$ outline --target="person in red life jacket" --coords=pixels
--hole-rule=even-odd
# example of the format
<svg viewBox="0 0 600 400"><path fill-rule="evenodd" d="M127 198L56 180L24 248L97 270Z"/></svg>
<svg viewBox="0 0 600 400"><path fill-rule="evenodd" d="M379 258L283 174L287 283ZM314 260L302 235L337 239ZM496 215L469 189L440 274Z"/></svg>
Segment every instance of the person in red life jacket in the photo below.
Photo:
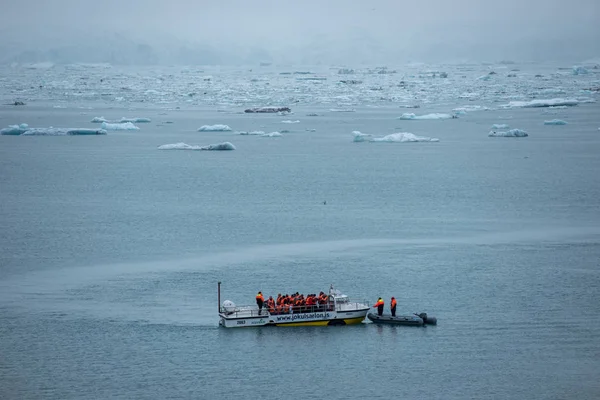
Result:
<svg viewBox="0 0 600 400"><path fill-rule="evenodd" d="M260 290L256 296L256 302L258 306L259 310L259 315L261 314L264 301L264 298L261 291Z"/></svg>
<svg viewBox="0 0 600 400"><path fill-rule="evenodd" d="M269 311L269 313L274 313L275 311L275 302L272 296L270 296L268 300L267 298L266 305Z"/></svg>
<svg viewBox="0 0 600 400"><path fill-rule="evenodd" d="M396 310L397 302L395 298L393 296L391 299L391 303L390 305L391 309L391 313L394 318L396 315Z"/></svg>
<svg viewBox="0 0 600 400"><path fill-rule="evenodd" d="M378 315L381 316L382 316L384 308L384 302L382 298L380 297L379 297L377 302L373 307L378 309Z"/></svg>

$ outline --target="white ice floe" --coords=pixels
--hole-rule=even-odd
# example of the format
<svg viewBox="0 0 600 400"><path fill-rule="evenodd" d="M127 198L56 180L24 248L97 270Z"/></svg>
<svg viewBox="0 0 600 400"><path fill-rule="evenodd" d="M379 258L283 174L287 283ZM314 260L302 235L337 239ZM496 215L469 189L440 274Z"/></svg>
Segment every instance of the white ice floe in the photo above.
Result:
<svg viewBox="0 0 600 400"><path fill-rule="evenodd" d="M225 131L229 131L233 130L227 125L221 124L217 124L215 125L204 125L198 129L198 131L205 132L212 132Z"/></svg>
<svg viewBox="0 0 600 400"><path fill-rule="evenodd" d="M411 133L405 132L401 132L388 135L381 137L374 137L369 134L364 134L359 131L353 131L354 138L353 139L354 142L402 142L400 143L409 142L439 142L439 139L435 138L418 136Z"/></svg>
<svg viewBox="0 0 600 400"><path fill-rule="evenodd" d="M281 123L292 124L300 123L300 121L298 120L283 120L285 121L281 121Z"/></svg>
<svg viewBox="0 0 600 400"><path fill-rule="evenodd" d="M258 136L262 137L282 137L282 134L280 132L274 131L276 132L264 133L261 135Z"/></svg>
<svg viewBox="0 0 600 400"><path fill-rule="evenodd" d="M101 123L108 122L110 121L106 119L102 116L103 117L95 117L89 122L96 123Z"/></svg>
<svg viewBox="0 0 600 400"><path fill-rule="evenodd" d="M554 119L552 120L548 120L544 121L544 125L566 125L567 123L568 122L558 119Z"/></svg>
<svg viewBox="0 0 600 400"><path fill-rule="evenodd" d="M31 128L26 124L22 124L18 125L12 125L6 128L0 130L0 135L12 135L35 136L56 136L79 135L106 135L107 131L103 129L68 128L56 128L52 127L44 128Z"/></svg>
<svg viewBox="0 0 600 400"><path fill-rule="evenodd" d="M509 129L509 125L507 124L493 124L492 127L492 129Z"/></svg>
<svg viewBox="0 0 600 400"><path fill-rule="evenodd" d="M168 144L158 146L158 150L236 150L235 146L229 142L225 142L216 144L212 144L205 146L193 145L189 145L185 143L181 142L180 143Z"/></svg>
<svg viewBox="0 0 600 400"><path fill-rule="evenodd" d="M140 128L130 122L120 123L111 123L103 122L102 125L101 125L103 129L108 130L139 130Z"/></svg>
<svg viewBox="0 0 600 400"><path fill-rule="evenodd" d="M527 137L528 135L526 131L519 129L512 129L508 131L493 131L489 132L488 136L491 137Z"/></svg>
<svg viewBox="0 0 600 400"><path fill-rule="evenodd" d="M587 102L582 100L572 99L555 98L553 99L540 99L528 101L512 101L507 104L499 106L505 108L531 108L544 107L567 106L575 106L582 102Z"/></svg>
<svg viewBox="0 0 600 400"><path fill-rule="evenodd" d="M150 123L151 121L151 119L147 118L127 118L123 117L117 122L124 123L128 122L135 123Z"/></svg>
<svg viewBox="0 0 600 400"><path fill-rule="evenodd" d="M328 111L333 112L355 112L355 110L353 109L337 109L333 108L335 109L331 109Z"/></svg>
<svg viewBox="0 0 600 400"><path fill-rule="evenodd" d="M405 113L398 117L398 119L403 120L436 120L449 119L453 118L453 116L449 114L441 113L436 113L421 115L418 116L413 113Z"/></svg>

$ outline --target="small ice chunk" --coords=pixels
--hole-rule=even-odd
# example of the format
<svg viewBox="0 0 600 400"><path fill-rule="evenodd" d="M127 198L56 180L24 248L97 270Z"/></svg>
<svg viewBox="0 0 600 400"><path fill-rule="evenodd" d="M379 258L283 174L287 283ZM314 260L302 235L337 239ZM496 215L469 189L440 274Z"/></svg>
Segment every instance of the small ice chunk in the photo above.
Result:
<svg viewBox="0 0 600 400"><path fill-rule="evenodd" d="M140 128L136 126L132 123L131 122L121 123L111 123L103 122L101 126L102 126L102 129L109 130L139 130Z"/></svg>
<svg viewBox="0 0 600 400"><path fill-rule="evenodd" d="M93 123L99 123L110 122L102 116L100 117L95 117L90 121Z"/></svg>
<svg viewBox="0 0 600 400"><path fill-rule="evenodd" d="M276 132L264 133L258 136L262 137L282 137L282 134L280 132L274 131Z"/></svg>
<svg viewBox="0 0 600 400"><path fill-rule="evenodd" d="M567 106L574 106L578 105L582 101L575 99L552 98L554 99L540 99L528 101L512 101L507 104L499 106L505 108L529 108L544 107Z"/></svg>
<svg viewBox="0 0 600 400"><path fill-rule="evenodd" d="M241 135L258 136L265 134L265 132L263 131L238 131L237 134Z"/></svg>
<svg viewBox="0 0 600 400"><path fill-rule="evenodd" d="M158 146L158 150L236 150L235 146L229 142L225 142L216 144L212 144L205 146L193 145L189 145L185 143L181 142L180 143L168 144Z"/></svg>
<svg viewBox="0 0 600 400"><path fill-rule="evenodd" d="M300 121L298 120L283 120L285 121L281 121L281 123L292 124L300 123Z"/></svg>
<svg viewBox="0 0 600 400"><path fill-rule="evenodd" d="M268 113L291 112L291 109L288 107L258 107L256 108L250 108L245 110L244 112L247 113Z"/></svg>
<svg viewBox="0 0 600 400"><path fill-rule="evenodd" d="M552 120L548 120L544 121L544 125L566 125L567 123L568 122L558 119L554 119Z"/></svg>
<svg viewBox="0 0 600 400"><path fill-rule="evenodd" d="M526 131L519 129L512 129L508 131L493 131L489 132L488 136L491 137L527 137L528 135Z"/></svg>
<svg viewBox="0 0 600 400"><path fill-rule="evenodd" d="M509 125L507 124L493 124L492 127L492 129L509 129Z"/></svg>
<svg viewBox="0 0 600 400"><path fill-rule="evenodd" d="M149 123L152 121L148 118L128 118L122 117L120 121L118 122L123 123L129 122L134 123Z"/></svg>
<svg viewBox="0 0 600 400"><path fill-rule="evenodd" d="M403 143L408 142L439 142L439 139L435 138L419 136L413 134L408 132L401 132L388 135L381 137L374 137L369 134L364 134L359 131L354 131L353 133L354 137L353 142L397 142Z"/></svg>
<svg viewBox="0 0 600 400"><path fill-rule="evenodd" d="M355 110L353 109L337 109L333 108L335 109L331 109L328 111L333 112L355 112Z"/></svg>
<svg viewBox="0 0 600 400"><path fill-rule="evenodd" d="M212 132L225 131L229 131L233 130L227 125L221 124L217 124L215 125L204 125L198 129L198 131L205 132Z"/></svg>
<svg viewBox="0 0 600 400"><path fill-rule="evenodd" d="M405 113L398 117L398 119L403 120L432 120L451 119L454 117L453 116L449 114L441 113L435 113L422 115L418 116L413 113Z"/></svg>

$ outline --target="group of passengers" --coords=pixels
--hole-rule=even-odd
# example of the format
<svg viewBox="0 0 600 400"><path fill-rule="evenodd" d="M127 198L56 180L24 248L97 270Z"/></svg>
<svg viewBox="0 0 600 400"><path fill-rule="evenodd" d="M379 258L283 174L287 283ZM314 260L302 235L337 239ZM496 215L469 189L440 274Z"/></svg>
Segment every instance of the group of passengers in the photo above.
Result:
<svg viewBox="0 0 600 400"><path fill-rule="evenodd" d="M272 314L304 313L308 312L325 311L328 307L329 303L329 299L328 295L321 291L319 295L313 294L309 294L305 297L304 295L297 292L291 295L287 294L283 295L279 293L276 299L271 296L265 301L261 292L259 291L256 297L256 302L259 309L259 314L262 313L263 306Z"/></svg>

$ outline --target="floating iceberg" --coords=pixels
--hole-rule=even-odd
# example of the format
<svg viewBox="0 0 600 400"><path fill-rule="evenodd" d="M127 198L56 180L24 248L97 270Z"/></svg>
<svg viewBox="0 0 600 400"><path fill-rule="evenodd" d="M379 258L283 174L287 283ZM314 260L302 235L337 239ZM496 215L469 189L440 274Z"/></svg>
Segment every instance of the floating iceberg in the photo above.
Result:
<svg viewBox="0 0 600 400"><path fill-rule="evenodd" d="M554 119L552 120L548 120L544 121L544 125L566 125L567 123L568 122L558 119Z"/></svg>
<svg viewBox="0 0 600 400"><path fill-rule="evenodd" d="M493 131L489 132L488 136L491 137L527 137L528 135L526 131L519 129L511 129L513 130L505 131Z"/></svg>
<svg viewBox="0 0 600 400"><path fill-rule="evenodd" d="M29 136L55 136L78 135L106 135L107 131L103 129L95 129L73 128L55 128L51 127L49 128L32 128L23 133L22 135Z"/></svg>
<svg viewBox="0 0 600 400"><path fill-rule="evenodd" d="M453 111L457 113L463 112L484 111L488 111L491 109L488 107L476 105L467 105L465 106L459 107L452 110Z"/></svg>
<svg viewBox="0 0 600 400"><path fill-rule="evenodd" d="M9 125L9 127L0 130L0 135L21 135L29 129L28 124L24 124L16 125Z"/></svg>
<svg viewBox="0 0 600 400"><path fill-rule="evenodd" d="M106 123L110 121L106 119L102 116L103 117L95 117L90 121L93 123Z"/></svg>
<svg viewBox="0 0 600 400"><path fill-rule="evenodd" d="M263 131L238 131L237 134L242 135L259 136L265 134L265 132Z"/></svg>
<svg viewBox="0 0 600 400"><path fill-rule="evenodd" d="M107 131L103 129L68 128L56 128L52 127L46 128L29 128L27 124L23 124L19 125L12 125L7 128L0 130L0 135L12 135L35 136L56 136L79 135L106 135Z"/></svg>
<svg viewBox="0 0 600 400"><path fill-rule="evenodd" d="M219 124L215 124L217 125L205 125L199 128L198 131L205 132L229 131L233 130L227 125Z"/></svg>
<svg viewBox="0 0 600 400"><path fill-rule="evenodd" d="M507 124L493 124L492 127L492 129L509 129L509 125Z"/></svg>
<svg viewBox="0 0 600 400"><path fill-rule="evenodd" d="M512 101L507 104L499 106L505 108L531 108L544 107L567 106L576 106L582 101L575 99L569 99L556 98L552 99L542 99L527 101Z"/></svg>
<svg viewBox="0 0 600 400"><path fill-rule="evenodd" d="M574 66L572 70L573 75L584 75L589 73L587 69L581 66Z"/></svg>
<svg viewBox="0 0 600 400"><path fill-rule="evenodd" d="M258 108L253 108L247 109L243 112L248 113L266 113L291 112L291 109L288 107L256 107Z"/></svg>
<svg viewBox="0 0 600 400"><path fill-rule="evenodd" d="M411 133L405 132L396 133L384 136L385 137L374 137L369 134L364 134L358 131L353 132L354 137L353 142L398 142L402 143L409 142L439 142L439 139L435 138L425 137L415 135Z"/></svg>
<svg viewBox="0 0 600 400"><path fill-rule="evenodd" d="M405 113L401 115L403 116L398 117L398 119L403 120L434 120L449 119L453 118L453 116L449 114L439 113L435 113L423 115L418 116L413 113Z"/></svg>
<svg viewBox="0 0 600 400"><path fill-rule="evenodd" d="M285 121L281 121L281 123L292 124L300 123L300 121L298 120L283 120Z"/></svg>
<svg viewBox="0 0 600 400"><path fill-rule="evenodd" d="M123 123L129 122L134 123L149 123L152 121L148 118L128 118L122 117L120 121L118 122Z"/></svg>
<svg viewBox="0 0 600 400"><path fill-rule="evenodd" d="M111 123L103 122L101 126L102 126L102 129L109 130L139 130L140 128L136 126L132 123L131 122L119 123Z"/></svg>
<svg viewBox="0 0 600 400"><path fill-rule="evenodd" d="M276 131L274 132L266 133L263 131L248 131L250 132L244 131L239 131L241 132L236 132L237 134L242 135L249 136L270 137L281 137L282 135L281 133Z"/></svg>
<svg viewBox="0 0 600 400"><path fill-rule="evenodd" d="M160 150L236 150L235 146L231 142L226 142L215 144L211 144L207 146L191 145L184 143L180 142L180 143L162 145L157 148Z"/></svg>

